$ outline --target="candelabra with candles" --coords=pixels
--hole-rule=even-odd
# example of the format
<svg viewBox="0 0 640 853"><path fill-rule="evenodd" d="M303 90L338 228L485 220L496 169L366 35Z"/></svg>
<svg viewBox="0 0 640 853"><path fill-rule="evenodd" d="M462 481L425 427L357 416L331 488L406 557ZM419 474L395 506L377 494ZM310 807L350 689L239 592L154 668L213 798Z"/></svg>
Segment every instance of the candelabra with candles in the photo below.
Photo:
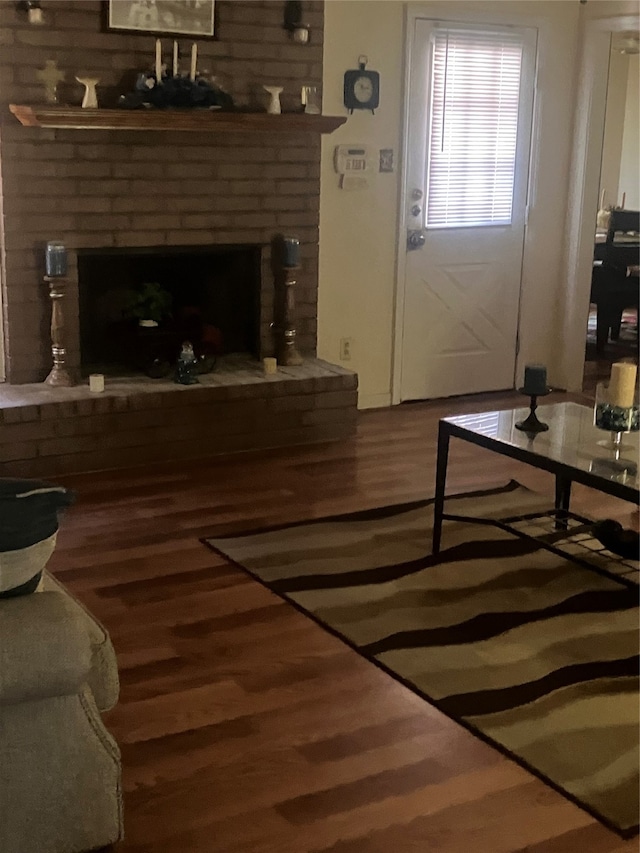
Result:
<svg viewBox="0 0 640 853"><path fill-rule="evenodd" d="M47 243L45 258L46 262L46 275L43 277L49 288L49 295L52 303L51 326L51 335L53 366L49 374L44 381L51 386L64 387L70 387L75 384L66 367L65 328L65 322L63 301L66 294L67 255L64 245L59 242L55 241Z"/></svg>
<svg viewBox="0 0 640 853"><path fill-rule="evenodd" d="M296 347L295 308L295 295L294 290L296 283L296 270L300 268L299 257L300 253L299 240L294 237L284 237L282 247L282 265L284 294L281 338L278 351L278 364L285 366L294 366L303 364L303 360Z"/></svg>

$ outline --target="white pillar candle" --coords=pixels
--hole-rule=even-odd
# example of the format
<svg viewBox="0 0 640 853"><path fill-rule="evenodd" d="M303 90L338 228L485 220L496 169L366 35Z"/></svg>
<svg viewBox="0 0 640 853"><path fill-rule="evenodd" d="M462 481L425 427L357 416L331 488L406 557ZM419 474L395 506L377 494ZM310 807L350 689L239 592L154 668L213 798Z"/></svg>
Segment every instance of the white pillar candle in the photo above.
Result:
<svg viewBox="0 0 640 853"><path fill-rule="evenodd" d="M196 43L192 43L191 54L190 79L195 82L196 77L197 55L197 47Z"/></svg>
<svg viewBox="0 0 640 853"><path fill-rule="evenodd" d="M277 359L272 357L267 357L263 359L263 366L265 375L273 375L277 373Z"/></svg>
<svg viewBox="0 0 640 853"><path fill-rule="evenodd" d="M609 386L609 401L611 405L623 408L630 408L634 403L637 368L635 364L624 362L619 362L612 364Z"/></svg>
<svg viewBox="0 0 640 853"><path fill-rule="evenodd" d="M178 44L176 40L174 40L173 45L173 75L176 76L178 75Z"/></svg>
<svg viewBox="0 0 640 853"><path fill-rule="evenodd" d="M89 377L89 388L90 392L97 393L104 392L105 388L105 378L103 374L91 374Z"/></svg>
<svg viewBox="0 0 640 853"><path fill-rule="evenodd" d="M156 38L155 68L156 81L160 82L162 74L162 55L161 40Z"/></svg>

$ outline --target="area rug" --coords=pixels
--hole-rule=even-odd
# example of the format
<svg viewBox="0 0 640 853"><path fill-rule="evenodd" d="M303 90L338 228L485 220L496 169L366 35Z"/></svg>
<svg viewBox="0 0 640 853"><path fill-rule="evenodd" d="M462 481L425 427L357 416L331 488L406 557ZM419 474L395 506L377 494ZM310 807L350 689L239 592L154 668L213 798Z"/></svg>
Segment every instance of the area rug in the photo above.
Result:
<svg viewBox="0 0 640 853"><path fill-rule="evenodd" d="M626 580L601 575L503 529L501 518L536 515L541 498L514 482L504 487L447 498L446 512L483 521L445 520L440 558L430 557L432 500L377 509L230 536L218 536L202 540L289 601L444 712L523 765L626 838L637 832L639 810L638 590ZM608 555L590 543L586 529L573 534L585 551L592 549L601 565Z"/></svg>

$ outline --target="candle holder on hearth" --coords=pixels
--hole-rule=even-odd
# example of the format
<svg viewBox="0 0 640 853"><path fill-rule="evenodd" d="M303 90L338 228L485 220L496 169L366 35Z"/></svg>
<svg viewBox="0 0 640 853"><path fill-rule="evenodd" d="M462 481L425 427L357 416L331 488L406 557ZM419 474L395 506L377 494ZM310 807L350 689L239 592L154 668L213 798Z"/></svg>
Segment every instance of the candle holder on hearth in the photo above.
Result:
<svg viewBox="0 0 640 853"><path fill-rule="evenodd" d="M280 338L278 349L278 363L283 366L298 366L303 364L303 359L297 349L296 343L295 308L295 287L297 279L297 270L301 268L299 259L300 251L299 240L294 237L284 237L280 244L281 275L284 292L282 311L282 322Z"/></svg>
<svg viewBox="0 0 640 853"><path fill-rule="evenodd" d="M296 284L296 267L286 267L284 271L284 279L283 284L285 289L284 304L285 308L284 319L284 327L278 361L282 366L298 366L302 364L303 360L296 347L296 329L294 324L295 304L294 288Z"/></svg>
<svg viewBox="0 0 640 853"><path fill-rule="evenodd" d="M623 435L640 430L640 409L637 389L633 392L631 406L619 405L619 400L613 395L610 385L603 383L597 383L594 409L594 424L597 428L609 433L609 437L598 442L599 445L615 451L617 460L621 450L633 449L622 443Z"/></svg>
<svg viewBox="0 0 640 853"><path fill-rule="evenodd" d="M52 307L50 331L51 335L51 347L53 363L53 367L44 381L49 385L59 387L71 387L76 384L71 377L66 366L65 327L65 321L63 305L63 301L66 294L66 278L59 276L45 276L44 280L48 285Z"/></svg>

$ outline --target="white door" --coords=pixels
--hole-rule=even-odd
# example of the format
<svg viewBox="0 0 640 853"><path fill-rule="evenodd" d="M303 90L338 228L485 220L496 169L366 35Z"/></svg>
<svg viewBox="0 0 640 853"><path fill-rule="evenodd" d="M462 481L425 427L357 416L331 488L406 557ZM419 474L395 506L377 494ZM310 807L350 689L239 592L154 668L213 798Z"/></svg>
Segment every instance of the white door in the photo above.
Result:
<svg viewBox="0 0 640 853"><path fill-rule="evenodd" d="M536 30L510 27L468 26L457 23L419 18L413 21L409 44L409 66L406 129L407 133L403 222L408 242L399 249L407 255L399 261L402 310L399 331L401 400L424 399L510 388L514 386L520 287L526 211L535 68Z"/></svg>

